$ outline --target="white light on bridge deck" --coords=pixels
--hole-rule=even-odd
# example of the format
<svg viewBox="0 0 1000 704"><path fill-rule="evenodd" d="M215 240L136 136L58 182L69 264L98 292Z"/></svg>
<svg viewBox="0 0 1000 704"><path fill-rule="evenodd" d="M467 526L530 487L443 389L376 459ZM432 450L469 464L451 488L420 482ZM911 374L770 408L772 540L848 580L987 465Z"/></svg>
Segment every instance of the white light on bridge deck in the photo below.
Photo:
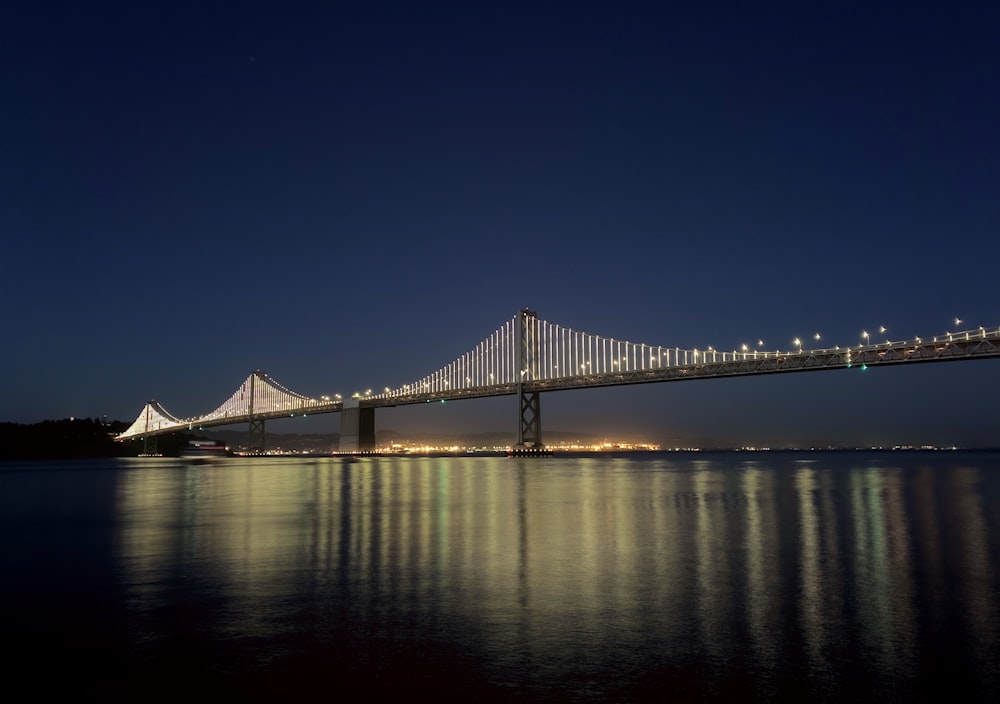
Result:
<svg viewBox="0 0 1000 704"><path fill-rule="evenodd" d="M581 379L585 375L651 370L672 366L669 349L590 335L543 323L542 346L533 362L540 367L519 370L523 381L552 378L563 379L574 376L572 370L578 367ZM175 427L198 428L203 421L213 425L265 409L295 416L305 416L304 410L321 406L321 412L336 412L330 395L321 395L320 401L291 392L258 370L223 405L207 414L181 420L171 417L157 405L148 405L140 417L122 437L135 437L143 430L160 432ZM385 394L396 395L446 391L511 382L516 367L509 324L501 334L492 334L488 343L480 343L476 349L427 377L395 389L385 386ZM710 346L702 350L683 350L674 347L674 365L704 365L709 362L729 361L729 354ZM1000 338L1000 331L979 326L969 331L946 334L933 342L978 338ZM352 394L355 399L383 398L382 394L372 397L372 389ZM753 359L784 354L755 349ZM257 383L253 410L248 408L245 396L253 396L254 379ZM800 352L805 348L803 338L794 337L793 348ZM869 330L862 330L862 347L871 344ZM750 345L743 342L738 348L747 360ZM888 327L881 325L876 328L878 334L887 335ZM992 348L988 356L1000 356L1000 349ZM823 337L816 331L811 338L818 342ZM848 345L847 366L853 366ZM945 345L929 352L936 353L951 346ZM763 348L766 341L759 339L756 347ZM915 345L923 345L922 338L915 338ZM738 359L738 352L734 348L732 360ZM886 346L905 344L885 341ZM962 323L962 318L954 318L956 326ZM341 394L333 394L339 403ZM837 346L826 351L842 349Z"/></svg>

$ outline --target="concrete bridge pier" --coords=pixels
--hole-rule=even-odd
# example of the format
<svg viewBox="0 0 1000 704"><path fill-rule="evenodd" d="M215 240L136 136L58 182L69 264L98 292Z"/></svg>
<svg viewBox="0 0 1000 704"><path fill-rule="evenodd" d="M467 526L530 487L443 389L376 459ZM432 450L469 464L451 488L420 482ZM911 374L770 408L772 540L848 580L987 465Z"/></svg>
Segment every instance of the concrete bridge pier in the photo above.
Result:
<svg viewBox="0 0 1000 704"><path fill-rule="evenodd" d="M341 413L341 424L339 446L340 452L371 452L376 449L374 411L374 407L360 407L360 399L345 399Z"/></svg>

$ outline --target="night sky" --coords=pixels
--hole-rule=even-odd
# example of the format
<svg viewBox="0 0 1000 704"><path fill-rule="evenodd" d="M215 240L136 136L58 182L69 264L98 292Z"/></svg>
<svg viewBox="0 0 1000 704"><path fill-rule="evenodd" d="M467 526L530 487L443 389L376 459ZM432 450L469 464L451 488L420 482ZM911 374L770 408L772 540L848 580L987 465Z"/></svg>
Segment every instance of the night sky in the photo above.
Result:
<svg viewBox="0 0 1000 704"><path fill-rule="evenodd" d="M964 328L1000 326L997 268L1000 258L1000 6L994 3L632 3L626 2L438 3L14 3L0 9L0 237L0 315L2 320L0 420L26 423L71 416L132 420L153 397L179 417L213 410L257 367L302 394L315 396L406 384L449 363L527 306L554 323L606 336L673 347L730 349L762 339L771 350L820 333L824 344L857 345L863 329L900 339ZM998 445L1000 359L543 394L543 428L676 443ZM515 430L516 402L509 397L379 411L377 428L404 431ZM338 430L337 415L273 425L276 432Z"/></svg>

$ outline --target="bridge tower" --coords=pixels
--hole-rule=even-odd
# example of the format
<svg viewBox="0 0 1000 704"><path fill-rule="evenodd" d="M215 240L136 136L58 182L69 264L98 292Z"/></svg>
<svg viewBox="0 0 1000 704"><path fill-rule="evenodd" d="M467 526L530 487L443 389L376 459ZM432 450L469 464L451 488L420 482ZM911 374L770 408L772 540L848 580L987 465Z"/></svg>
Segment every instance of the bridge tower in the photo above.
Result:
<svg viewBox="0 0 1000 704"><path fill-rule="evenodd" d="M146 405L145 412L145 434L143 437L143 456L151 456L158 455L158 441L157 436L150 436L149 433L151 406L156 401L151 401Z"/></svg>
<svg viewBox="0 0 1000 704"><path fill-rule="evenodd" d="M257 381L263 374L260 370L256 370L250 377L249 399L248 414L250 418L249 423L248 452L253 453L263 453L266 449L266 441L265 422L264 418L254 418L255 386Z"/></svg>
<svg viewBox="0 0 1000 704"><path fill-rule="evenodd" d="M520 310L517 334L516 381L518 404L518 423L517 442L513 451L530 453L543 450L541 432L539 391L524 392L524 383L537 380L539 371L539 351L540 347L537 312L526 309Z"/></svg>

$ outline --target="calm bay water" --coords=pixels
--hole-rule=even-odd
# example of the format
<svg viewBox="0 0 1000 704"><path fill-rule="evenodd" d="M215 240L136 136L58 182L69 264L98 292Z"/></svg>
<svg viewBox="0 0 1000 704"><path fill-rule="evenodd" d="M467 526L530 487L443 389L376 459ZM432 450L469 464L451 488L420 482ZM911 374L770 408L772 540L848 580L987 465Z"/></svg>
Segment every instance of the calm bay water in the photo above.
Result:
<svg viewBox="0 0 1000 704"><path fill-rule="evenodd" d="M361 689L366 694L561 701L678 701L740 698L744 701L1000 701L1000 453L710 453L516 459L490 457L322 459L236 458L203 462L162 459L0 464L0 615L6 642L16 650L4 663L8 676L31 675L36 690L69 686L85 695L172 700L211 688L252 697L286 693L337 695Z"/></svg>

